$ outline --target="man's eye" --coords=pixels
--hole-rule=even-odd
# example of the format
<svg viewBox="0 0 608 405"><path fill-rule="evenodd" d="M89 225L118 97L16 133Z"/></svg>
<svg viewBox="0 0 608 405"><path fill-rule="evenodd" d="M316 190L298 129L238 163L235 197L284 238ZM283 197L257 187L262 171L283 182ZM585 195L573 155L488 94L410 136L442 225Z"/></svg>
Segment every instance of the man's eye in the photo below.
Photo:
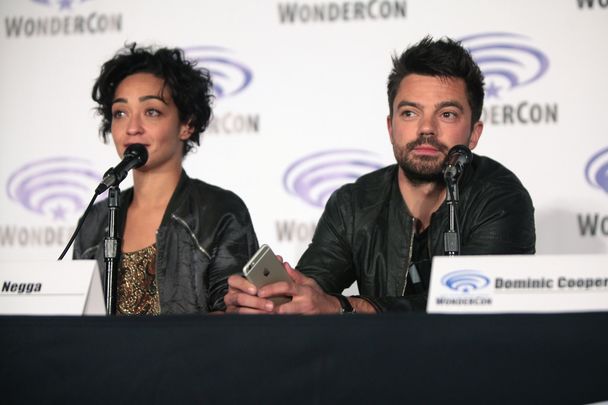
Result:
<svg viewBox="0 0 608 405"><path fill-rule="evenodd" d="M402 111L401 115L405 117L411 117L415 115L414 111L409 110L406 110Z"/></svg>
<svg viewBox="0 0 608 405"><path fill-rule="evenodd" d="M447 111L446 112L442 112L442 117L447 118L453 118L457 117L457 114L455 112Z"/></svg>

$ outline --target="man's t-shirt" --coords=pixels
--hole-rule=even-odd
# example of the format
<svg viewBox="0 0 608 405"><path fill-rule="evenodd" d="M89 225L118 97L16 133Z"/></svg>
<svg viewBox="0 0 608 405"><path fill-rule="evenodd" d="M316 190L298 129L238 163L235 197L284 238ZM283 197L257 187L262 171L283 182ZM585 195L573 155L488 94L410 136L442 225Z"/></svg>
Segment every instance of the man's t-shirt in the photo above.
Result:
<svg viewBox="0 0 608 405"><path fill-rule="evenodd" d="M431 262L429 253L428 236L428 228L427 228L421 233L416 232L414 236L412 251L411 263L409 269L407 279L407 284L404 295L419 294L428 292L430 282Z"/></svg>

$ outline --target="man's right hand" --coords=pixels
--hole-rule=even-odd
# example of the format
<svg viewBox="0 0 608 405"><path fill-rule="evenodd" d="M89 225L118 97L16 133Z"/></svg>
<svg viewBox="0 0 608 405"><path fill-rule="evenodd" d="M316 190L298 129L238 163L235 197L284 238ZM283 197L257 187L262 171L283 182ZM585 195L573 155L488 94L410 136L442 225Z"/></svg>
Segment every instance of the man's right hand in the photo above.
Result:
<svg viewBox="0 0 608 405"><path fill-rule="evenodd" d="M267 299L263 298L257 296L257 288L243 276L235 274L228 277L228 292L224 297L224 301L226 305L226 313L251 314L270 314L275 310L273 302Z"/></svg>

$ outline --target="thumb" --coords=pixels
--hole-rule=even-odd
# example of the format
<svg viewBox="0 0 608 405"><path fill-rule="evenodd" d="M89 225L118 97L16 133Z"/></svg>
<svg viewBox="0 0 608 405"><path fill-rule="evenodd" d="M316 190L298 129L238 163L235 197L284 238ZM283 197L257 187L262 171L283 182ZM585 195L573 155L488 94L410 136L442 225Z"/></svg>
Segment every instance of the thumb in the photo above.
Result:
<svg viewBox="0 0 608 405"><path fill-rule="evenodd" d="M284 262L284 267L296 285L297 284L304 285L313 286L313 287L317 285L315 281L311 278L307 277L297 270L292 267L288 262Z"/></svg>
<svg viewBox="0 0 608 405"><path fill-rule="evenodd" d="M306 277L292 267L288 262L284 262L283 265L288 274L296 284L303 284L305 280Z"/></svg>

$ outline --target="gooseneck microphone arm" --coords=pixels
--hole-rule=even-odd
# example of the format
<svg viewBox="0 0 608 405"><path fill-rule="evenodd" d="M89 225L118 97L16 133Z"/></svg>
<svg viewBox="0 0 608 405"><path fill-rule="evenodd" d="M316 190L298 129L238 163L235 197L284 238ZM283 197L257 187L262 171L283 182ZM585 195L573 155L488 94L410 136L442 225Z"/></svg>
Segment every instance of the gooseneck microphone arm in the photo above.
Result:
<svg viewBox="0 0 608 405"><path fill-rule="evenodd" d="M459 200L459 190L458 183L466 165L472 158L472 153L465 145L455 145L449 152L444 165L443 172L444 179L446 186L446 202L449 208L449 229L444 234L444 253L449 256L460 255L460 229L457 212Z"/></svg>
<svg viewBox="0 0 608 405"><path fill-rule="evenodd" d="M105 293L106 291L106 310L107 314L115 314L116 306L116 287L117 283L116 270L119 264L120 250L120 225L118 222L119 214L119 197L120 191L118 186L130 170L142 166L147 162L148 154L146 147L140 144L135 144L128 146L120 163L106 172L102 180L95 190L93 197L84 212L73 234L57 260L62 260L74 241L76 237L83 225L97 197L105 191L109 189L108 194L108 231L104 240L104 258L106 266Z"/></svg>

